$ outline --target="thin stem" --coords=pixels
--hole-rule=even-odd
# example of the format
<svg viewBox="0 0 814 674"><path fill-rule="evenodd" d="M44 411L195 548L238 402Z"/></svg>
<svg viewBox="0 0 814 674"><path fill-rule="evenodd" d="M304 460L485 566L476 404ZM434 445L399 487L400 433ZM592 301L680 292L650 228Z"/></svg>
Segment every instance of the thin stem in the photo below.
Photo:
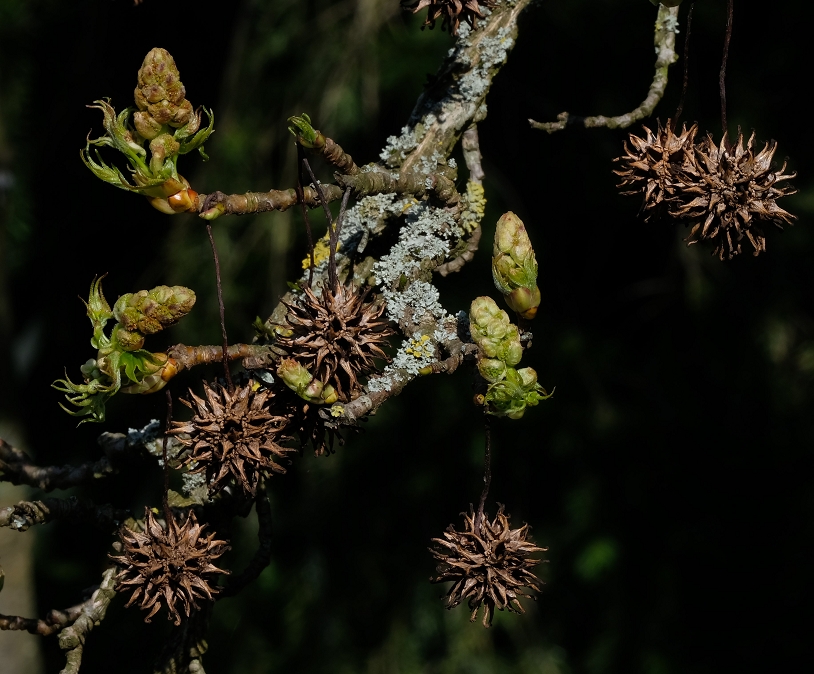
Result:
<svg viewBox="0 0 814 674"><path fill-rule="evenodd" d="M172 517L168 502L169 480L169 470L167 446L168 440L168 436L172 422L172 397L169 389L165 389L166 397L166 421L165 430L162 442L163 473L164 483L162 502L164 514L168 528L170 519Z"/></svg>
<svg viewBox="0 0 814 674"><path fill-rule="evenodd" d="M719 76L719 84L721 104L721 117L723 136L727 145L728 132L727 117L726 92L725 81L729 48L731 39L732 31L734 4L734 0L728 0L728 10L726 26L726 30L723 53L721 68Z"/></svg>
<svg viewBox="0 0 814 674"><path fill-rule="evenodd" d="M338 281L336 259L336 253L343 219L347 206L351 192L351 188L347 188L343 196L335 227L331 227L329 231L329 273L330 281L334 290L338 287Z"/></svg>
<svg viewBox="0 0 814 674"><path fill-rule="evenodd" d="M302 182L302 167L305 160L303 148L297 143L297 177L296 194L301 207L306 229L309 251L309 271L308 286L311 287L313 280L314 269L315 265L314 260L314 245L309 217L304 198L304 192ZM322 192L317 192L320 198L323 196Z"/></svg>
<svg viewBox="0 0 814 674"><path fill-rule="evenodd" d="M228 341L225 323L225 312L223 298L219 257L214 239L211 225L207 223L207 230L212 250L215 267L217 295L219 307L221 331L222 333L222 357L226 381L230 392L234 391L234 387L229 369L228 346Z"/></svg>
<svg viewBox="0 0 814 674"><path fill-rule="evenodd" d="M673 126L674 130L682 113L688 86L689 49L692 21L694 6L694 2L690 4L688 15L683 57L683 80L681 97L674 117Z"/></svg>
<svg viewBox="0 0 814 674"><path fill-rule="evenodd" d="M302 164L306 169L319 196L319 199L325 213L327 222L329 237L329 280L331 288L335 290L338 284L338 279L336 271L335 254L336 250L335 241L335 233L333 225L333 218L328 203L321 185L316 178L314 173L307 159L303 157Z"/></svg>
<svg viewBox="0 0 814 674"><path fill-rule="evenodd" d="M485 450L484 465L484 475L483 479L484 485L481 495L477 512L475 517L474 530L476 535L480 534L484 513L484 509L491 482L491 427L489 415L484 415Z"/></svg>

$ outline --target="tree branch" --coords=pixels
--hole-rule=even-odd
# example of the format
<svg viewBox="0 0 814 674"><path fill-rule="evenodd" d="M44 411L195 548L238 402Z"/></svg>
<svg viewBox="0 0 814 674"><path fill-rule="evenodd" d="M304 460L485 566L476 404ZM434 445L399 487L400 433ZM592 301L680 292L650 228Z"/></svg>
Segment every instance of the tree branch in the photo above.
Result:
<svg viewBox="0 0 814 674"><path fill-rule="evenodd" d="M168 356L175 359L180 369L189 369L198 365L215 363L223 361L223 349L221 345L189 346L178 344L168 349ZM249 364L244 363L250 370L271 365L280 356L270 346L243 344L232 344L227 347L227 355L230 360L244 359Z"/></svg>
<svg viewBox="0 0 814 674"><path fill-rule="evenodd" d="M61 649L66 651L66 665L59 674L78 674L81 664L83 649L87 636L92 629L104 619L108 607L115 594L115 576L117 572L117 567L111 567L104 572L100 586L94 591L90 599L83 604L79 616L71 625L60 632L58 640Z"/></svg>
<svg viewBox="0 0 814 674"><path fill-rule="evenodd" d="M11 446L0 438L0 481L5 481L15 485L28 485L47 492L56 489L65 489L114 474L118 471L117 465L125 455L142 446L151 431L151 424L143 429L126 435L122 434L105 433L100 436L98 441L105 455L99 460L78 465L50 466L41 467L36 465L27 453Z"/></svg>
<svg viewBox="0 0 814 674"><path fill-rule="evenodd" d="M646 98L639 106L630 112L616 117L595 116L589 117L573 117L567 112L559 113L557 122L542 123L529 119L530 127L551 133L562 130L572 124L581 124L586 128L601 127L614 128L626 128L650 115L663 96L667 85L669 66L678 59L675 49L675 39L678 23L678 6L669 8L660 3L655 26L655 36L654 40L657 56L654 77Z"/></svg>
<svg viewBox="0 0 814 674"><path fill-rule="evenodd" d="M291 188L286 190L271 190L267 192L250 192L240 195L227 195L219 191L208 194L200 194L197 198L197 209L201 217L211 220L223 215L242 215L272 211L284 211L299 203L295 189ZM319 205L318 194L313 187L305 186L303 192L304 204L312 209ZM342 190L334 185L322 185L328 202L337 200L342 197Z"/></svg>
<svg viewBox="0 0 814 674"><path fill-rule="evenodd" d="M43 636L48 636L57 632L74 623L82 613L82 611L91 600L87 601L68 608L63 611L55 610L50 611L45 619L31 619L18 616L8 616L0 614L0 630L25 631Z"/></svg>
<svg viewBox="0 0 814 674"><path fill-rule="evenodd" d="M103 530L109 531L117 528L127 518L131 516L130 511L115 509L110 505L98 506L91 501L71 496L66 499L50 498L34 501L22 501L16 505L0 509L0 527L7 527L20 532L25 531L33 525L46 523L58 519L66 519L79 522L87 522Z"/></svg>

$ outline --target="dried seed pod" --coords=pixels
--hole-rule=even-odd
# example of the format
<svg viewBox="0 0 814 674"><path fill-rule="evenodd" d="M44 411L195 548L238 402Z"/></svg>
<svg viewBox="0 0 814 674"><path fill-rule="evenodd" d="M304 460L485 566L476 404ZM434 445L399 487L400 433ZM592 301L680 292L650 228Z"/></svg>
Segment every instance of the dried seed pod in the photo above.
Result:
<svg viewBox="0 0 814 674"><path fill-rule="evenodd" d="M713 253L722 260L730 259L741 252L740 242L746 235L756 255L766 250L766 240L761 226L764 222L782 229L784 224L792 224L796 217L777 205L776 199L797 192L791 185L779 186L781 182L796 177L796 173L785 173L787 161L777 171L771 166L776 149L776 142L766 143L760 152L754 153L755 135L753 131L744 148L742 133L739 129L737 142L730 146L726 137L717 146L709 135L696 145L692 163L684 171L687 184L680 201L670 205L670 213L673 217L691 221L692 229L687 240L689 245L705 240L712 240L716 244Z"/></svg>
<svg viewBox="0 0 814 674"><path fill-rule="evenodd" d="M278 461L285 458L295 450L280 445L285 439L286 417L278 415L268 408L273 393L267 389L254 390L251 380L246 386L238 388L232 393L218 383L213 386L204 383L205 400L190 392L190 399L181 399L182 403L196 412L190 421L173 423L172 434L178 435L181 442L191 449L184 462L191 467L190 472L205 474L211 492L219 492L232 478L246 494L255 495L261 478L274 473L285 473L286 469Z"/></svg>
<svg viewBox="0 0 814 674"><path fill-rule="evenodd" d="M291 331L278 337L277 344L324 385L332 385L340 401L347 401L362 390L360 379L377 371L376 359L390 361L383 349L395 332L383 316L384 304L366 301L370 288L354 289L340 284L332 291L326 284L318 295L309 287L293 303L287 303L286 327Z"/></svg>
<svg viewBox="0 0 814 674"><path fill-rule="evenodd" d="M453 35L457 35L461 21L465 21L473 28L477 19L485 18L480 6L490 9L494 8L496 0L445 0L403 0L402 5L405 9L410 9L414 14L427 6L428 14L422 28L428 26L432 29L440 17L442 21L442 30L448 30Z"/></svg>
<svg viewBox="0 0 814 674"><path fill-rule="evenodd" d="M516 613L525 612L519 601L520 596L532 597L524 588L540 591L543 584L530 570L544 560L529 558L535 554L545 552L548 548L540 548L528 539L528 524L514 530L510 528L509 519L504 513L504 507L500 505L495 519L490 522L486 513L482 518L479 531L475 531L476 516L470 507L470 514L464 514L465 530L458 533L451 524L441 538L432 539L437 546L429 550L440 563L437 568L438 576L430 579L434 583L454 581L444 598L445 607L451 610L466 599L472 612L470 620L474 621L480 608L484 607L482 623L486 628L491 626L495 608Z"/></svg>
<svg viewBox="0 0 814 674"><path fill-rule="evenodd" d="M685 165L690 167L693 157L693 143L698 130L697 124L693 124L688 131L685 124L680 134L675 134L670 119L663 127L659 119L655 135L648 127L642 127L646 133L644 139L631 133L624 145L625 154L613 160L622 163L622 168L613 172L623 179L617 187L628 188L620 193L626 195L643 195L642 209L645 221L649 221L655 214L663 213L665 205L688 187L681 170Z"/></svg>
<svg viewBox="0 0 814 674"><path fill-rule="evenodd" d="M144 622L150 622L153 616L164 606L170 619L178 626L181 621L181 612L188 617L193 609L200 610L199 600L212 601L219 589L215 584L218 574L229 572L215 566L213 562L231 547L224 541L215 540L215 533L204 535L205 525L199 525L194 512L190 511L184 524L180 527L173 517L164 529L150 510L145 508L144 531L136 531L125 526L118 532L123 546L122 554L109 556L121 569L117 576L116 592L134 591L126 605L128 607L136 603L144 610L149 611Z"/></svg>

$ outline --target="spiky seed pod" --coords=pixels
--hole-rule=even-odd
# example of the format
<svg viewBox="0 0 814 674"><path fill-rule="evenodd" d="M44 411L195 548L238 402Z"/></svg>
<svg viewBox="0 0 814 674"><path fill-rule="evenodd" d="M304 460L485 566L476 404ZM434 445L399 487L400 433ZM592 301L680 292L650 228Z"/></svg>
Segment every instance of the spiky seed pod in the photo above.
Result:
<svg viewBox="0 0 814 674"><path fill-rule="evenodd" d="M292 334L278 337L277 345L288 351L289 356L308 369L315 378L326 385L333 385L340 401L346 401L363 389L359 379L377 371L375 359L390 360L382 349L387 343L388 337L396 333L383 316L384 304L366 301L370 288L353 289L341 284L334 291L325 284L318 296L311 288L306 288L296 301L287 304L286 326Z"/></svg>
<svg viewBox="0 0 814 674"><path fill-rule="evenodd" d="M173 423L172 434L178 435L181 442L191 448L184 464L191 466L190 473L205 473L211 494L220 491L232 478L246 494L255 495L261 478L272 473L285 473L286 469L277 462L296 450L278 444L288 438L284 435L287 419L270 411L268 403L274 394L268 389L253 390L253 381L239 388L232 393L218 383L213 386L204 383L205 400L190 392L190 399L181 399L182 403L196 412L190 421Z"/></svg>
<svg viewBox="0 0 814 674"><path fill-rule="evenodd" d="M491 9L496 5L494 0L448 0L402 0L402 6L416 13L427 6L428 10L427 18L421 28L428 26L432 29L440 17L442 21L441 30L449 30L450 34L457 35L462 20L467 22L473 28L477 19L485 18L480 6Z"/></svg>
<svg viewBox="0 0 814 674"><path fill-rule="evenodd" d="M200 610L199 600L212 601L219 589L215 584L218 574L230 572L214 566L213 562L231 547L224 541L215 540L215 533L204 535L205 525L198 524L194 511L190 511L184 524L180 527L173 517L164 529L149 509L145 508L144 532L137 531L123 526L119 533L123 547L122 554L109 556L121 568L117 576L116 592L134 591L126 605L128 607L136 603L144 610L149 611L144 621L149 623L154 615L164 606L170 619L178 626L181 621L181 612L188 617L193 609Z"/></svg>
<svg viewBox="0 0 814 674"><path fill-rule="evenodd" d="M491 626L495 608L516 613L525 612L519 601L519 596L532 597L523 588L541 591L543 583L530 570L542 561L528 556L547 551L527 539L529 528L527 524L518 529L511 529L509 519L504 513L504 507L500 505L495 519L491 523L485 513L480 525L480 531L475 531L476 516L470 507L470 514L463 513L466 530L459 532L450 524L442 538L432 539L436 547L429 550L440 563L437 569L438 576L430 579L434 583L454 581L444 598L445 608L452 609L467 599L471 613L470 621L474 621L480 608L484 607L482 622L485 627Z"/></svg>
<svg viewBox="0 0 814 674"><path fill-rule="evenodd" d="M772 162L776 149L776 142L766 143L759 153L754 152L755 136L754 130L744 148L743 134L739 131L737 141L732 147L725 136L718 146L709 135L696 145L691 165L684 169L687 183L681 201L670 206L670 214L674 217L691 221L692 229L687 240L689 245L705 240L715 241L714 253L722 260L730 259L741 252L740 242L746 235L756 255L766 250L766 241L761 225L765 222L782 229L784 224L792 224L795 217L777 205L776 199L797 192L791 185L779 186L781 182L795 177L796 173L785 174L787 162L779 169L773 169Z"/></svg>
<svg viewBox="0 0 814 674"><path fill-rule="evenodd" d="M147 54L138 73L138 84L134 92L135 101L139 111L134 116L134 122L137 130L145 139L154 139L161 131L161 126L166 124L178 128L188 123L193 116L192 104L185 99L185 89L180 79L180 75L173 58L164 48L154 48Z"/></svg>
<svg viewBox="0 0 814 674"><path fill-rule="evenodd" d="M620 193L626 195L642 194L643 198L642 209L645 221L649 221L655 214L663 212L665 205L683 191L687 187L680 170L686 165L691 166L694 140L698 130L697 124L693 124L688 131L685 124L680 134L675 133L669 118L664 128L659 121L655 135L648 127L643 127L646 133L644 139L631 133L624 145L625 154L613 160L622 163L622 168L613 172L622 178L618 188L628 188Z"/></svg>

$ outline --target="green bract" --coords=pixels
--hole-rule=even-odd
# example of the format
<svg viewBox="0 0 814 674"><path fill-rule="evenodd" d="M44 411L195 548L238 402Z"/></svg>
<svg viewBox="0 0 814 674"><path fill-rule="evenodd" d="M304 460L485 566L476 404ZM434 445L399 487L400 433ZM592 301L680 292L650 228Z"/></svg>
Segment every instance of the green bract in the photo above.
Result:
<svg viewBox="0 0 814 674"><path fill-rule="evenodd" d="M485 401L487 405L487 413L497 416L505 416L515 420L522 417L527 407L535 406L542 400L549 398L553 393L548 395L543 387L538 384L536 371L528 367L517 370L513 368L507 368L505 378L500 381L490 384L485 395Z"/></svg>
<svg viewBox="0 0 814 674"><path fill-rule="evenodd" d="M102 278L93 279L86 308L93 327L92 346L97 349L97 358L89 360L80 368L84 383L76 384L67 377L55 381L51 386L66 394L66 401L78 409L72 410L60 404L71 415L85 417L80 423L88 421L103 422L105 417L105 403L120 390L126 393L150 393L161 389L177 370L174 362L162 353L152 353L142 348L146 334L152 334L177 321L191 309L195 301L195 294L190 290L180 286L159 286L151 290L121 296L112 311L104 296L101 285ZM103 328L112 317L118 321L108 336ZM125 314L129 309L131 322L124 320Z"/></svg>

